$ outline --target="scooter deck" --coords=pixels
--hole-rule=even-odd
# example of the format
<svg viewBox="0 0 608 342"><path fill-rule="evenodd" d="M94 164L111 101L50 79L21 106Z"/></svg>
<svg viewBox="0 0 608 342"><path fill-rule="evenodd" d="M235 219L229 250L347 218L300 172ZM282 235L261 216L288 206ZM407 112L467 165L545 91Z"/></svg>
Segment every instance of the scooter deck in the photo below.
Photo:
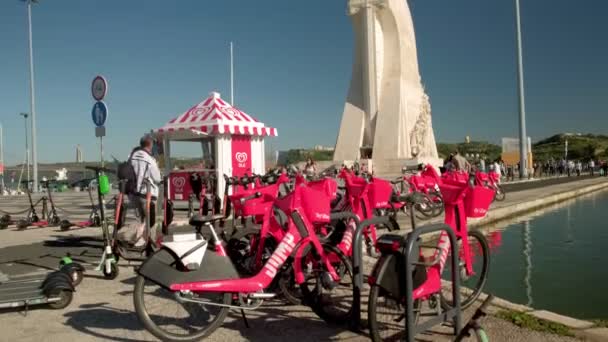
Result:
<svg viewBox="0 0 608 342"><path fill-rule="evenodd" d="M59 298L50 298L45 296L41 287L41 286L45 279L45 276L36 275L34 276L25 276L16 278L0 284L0 308L7 308L34 305L45 304L59 300Z"/></svg>

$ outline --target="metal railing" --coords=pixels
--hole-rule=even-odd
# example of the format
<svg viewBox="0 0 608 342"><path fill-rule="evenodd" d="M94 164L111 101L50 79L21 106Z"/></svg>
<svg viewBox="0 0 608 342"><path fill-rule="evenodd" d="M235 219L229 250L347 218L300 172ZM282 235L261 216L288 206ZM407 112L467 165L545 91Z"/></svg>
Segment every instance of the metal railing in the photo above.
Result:
<svg viewBox="0 0 608 342"><path fill-rule="evenodd" d="M406 296L405 308L406 326L406 341L413 342L416 335L436 325L450 320L454 322L454 334L457 335L461 329L462 322L460 296L460 280L458 258L459 254L456 236L452 228L445 224L437 224L418 228L404 237L404 264L406 268L405 272ZM454 300L454 304L452 308L420 324L416 325L414 321L413 292L413 264L418 261L419 252L413 248L421 236L446 230L451 245L452 287L452 293ZM354 235L352 263L353 269L353 316L350 324L351 330L358 331L361 327L361 295L363 287L363 273L362 234L364 229L372 225L382 225L391 226L391 230L399 230L395 222L388 217L375 217L363 221L358 224Z"/></svg>

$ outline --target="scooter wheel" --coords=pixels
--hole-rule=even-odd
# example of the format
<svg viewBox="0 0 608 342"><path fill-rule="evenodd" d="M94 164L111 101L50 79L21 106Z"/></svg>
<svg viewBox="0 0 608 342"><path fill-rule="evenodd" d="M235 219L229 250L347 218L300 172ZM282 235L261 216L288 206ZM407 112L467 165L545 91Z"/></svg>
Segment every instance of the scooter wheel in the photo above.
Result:
<svg viewBox="0 0 608 342"><path fill-rule="evenodd" d="M48 304L50 308L55 309L63 309L68 306L72 302L73 296L73 292L69 290L61 290L57 293L54 293L50 296L53 297L59 296L59 300Z"/></svg>
<svg viewBox="0 0 608 342"><path fill-rule="evenodd" d="M119 274L119 269L117 264L116 263L112 263L110 269L110 270L111 271L107 272L104 267L103 273L105 278L111 280L115 279Z"/></svg>
<svg viewBox="0 0 608 342"><path fill-rule="evenodd" d="M59 226L61 231L68 231L71 227L72 226L71 222L67 220L64 220L60 222Z"/></svg>
<svg viewBox="0 0 608 342"><path fill-rule="evenodd" d="M62 222L60 218L56 216L55 216L51 218L49 222L50 226L58 226Z"/></svg>
<svg viewBox="0 0 608 342"><path fill-rule="evenodd" d="M94 227L100 227L101 225L101 218L99 216L95 216L92 221L93 224L91 225Z"/></svg>
<svg viewBox="0 0 608 342"><path fill-rule="evenodd" d="M26 228L31 225L29 220L21 219L23 220L19 220L16 225L18 229L22 229L21 230Z"/></svg>
<svg viewBox="0 0 608 342"><path fill-rule="evenodd" d="M69 275L72 280L72 283L74 287L78 286L82 281L84 277L83 272L76 269L71 269Z"/></svg>

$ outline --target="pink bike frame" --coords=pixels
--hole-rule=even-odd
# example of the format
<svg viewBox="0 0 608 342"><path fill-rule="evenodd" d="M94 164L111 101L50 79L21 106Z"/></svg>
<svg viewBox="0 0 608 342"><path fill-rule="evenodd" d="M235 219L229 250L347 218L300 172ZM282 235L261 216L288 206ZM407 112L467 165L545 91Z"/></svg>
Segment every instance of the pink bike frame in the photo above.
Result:
<svg viewBox="0 0 608 342"><path fill-rule="evenodd" d="M461 258L465 263L465 270L467 275L470 276L474 274L472 266L472 257L470 247L468 242L467 218L464 208L464 199L467 193L468 181L468 174L464 173L456 177L465 182L458 185L441 184L442 194L448 190L457 194L454 196L445 194L444 198L445 214L445 218L444 223L450 226L454 231L456 236L462 243L461 250ZM413 291L413 299L425 299L441 290L441 275L444 269L447 258L451 248L448 235L444 230L440 235L437 247L438 248L433 256L434 261L439 257L439 262L427 269L427 281Z"/></svg>
<svg viewBox="0 0 608 342"><path fill-rule="evenodd" d="M322 246L316 235L314 227L304 213L300 192L302 188L296 187L292 193L293 198L277 199L275 204L289 216L288 230L268 261L257 275L248 278L234 279L223 279L175 284L170 285L170 289L174 291L213 292L244 293L252 293L264 290L270 285L281 267L291 255L295 254L294 270L296 284L302 284L305 279L301 265L304 251L309 244L314 248L327 268L333 280L338 282L340 278L331 264L330 260L325 254ZM304 227L298 227L291 217L294 213L300 218Z"/></svg>
<svg viewBox="0 0 608 342"><path fill-rule="evenodd" d="M347 205L344 211L351 211L358 216L359 220L362 221L371 218L373 214L368 195L369 185L363 178L354 175L346 169L342 169L338 177L344 179L346 187ZM352 244L356 228L356 224L353 220L349 220L342 240L337 247L348 257L352 256ZM371 241L375 247L377 240L376 227L371 225L362 231L366 241ZM354 187L364 187L362 189L355 191Z"/></svg>

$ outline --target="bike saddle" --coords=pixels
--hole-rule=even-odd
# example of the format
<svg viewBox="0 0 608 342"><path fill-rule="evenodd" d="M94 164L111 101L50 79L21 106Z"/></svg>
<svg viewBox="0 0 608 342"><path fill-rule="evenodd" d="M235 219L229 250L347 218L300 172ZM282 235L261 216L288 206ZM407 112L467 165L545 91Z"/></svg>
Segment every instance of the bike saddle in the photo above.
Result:
<svg viewBox="0 0 608 342"><path fill-rule="evenodd" d="M224 219L224 215L206 215L196 214L191 217L189 221L189 224L196 227L201 227L206 224L208 223L212 223Z"/></svg>

